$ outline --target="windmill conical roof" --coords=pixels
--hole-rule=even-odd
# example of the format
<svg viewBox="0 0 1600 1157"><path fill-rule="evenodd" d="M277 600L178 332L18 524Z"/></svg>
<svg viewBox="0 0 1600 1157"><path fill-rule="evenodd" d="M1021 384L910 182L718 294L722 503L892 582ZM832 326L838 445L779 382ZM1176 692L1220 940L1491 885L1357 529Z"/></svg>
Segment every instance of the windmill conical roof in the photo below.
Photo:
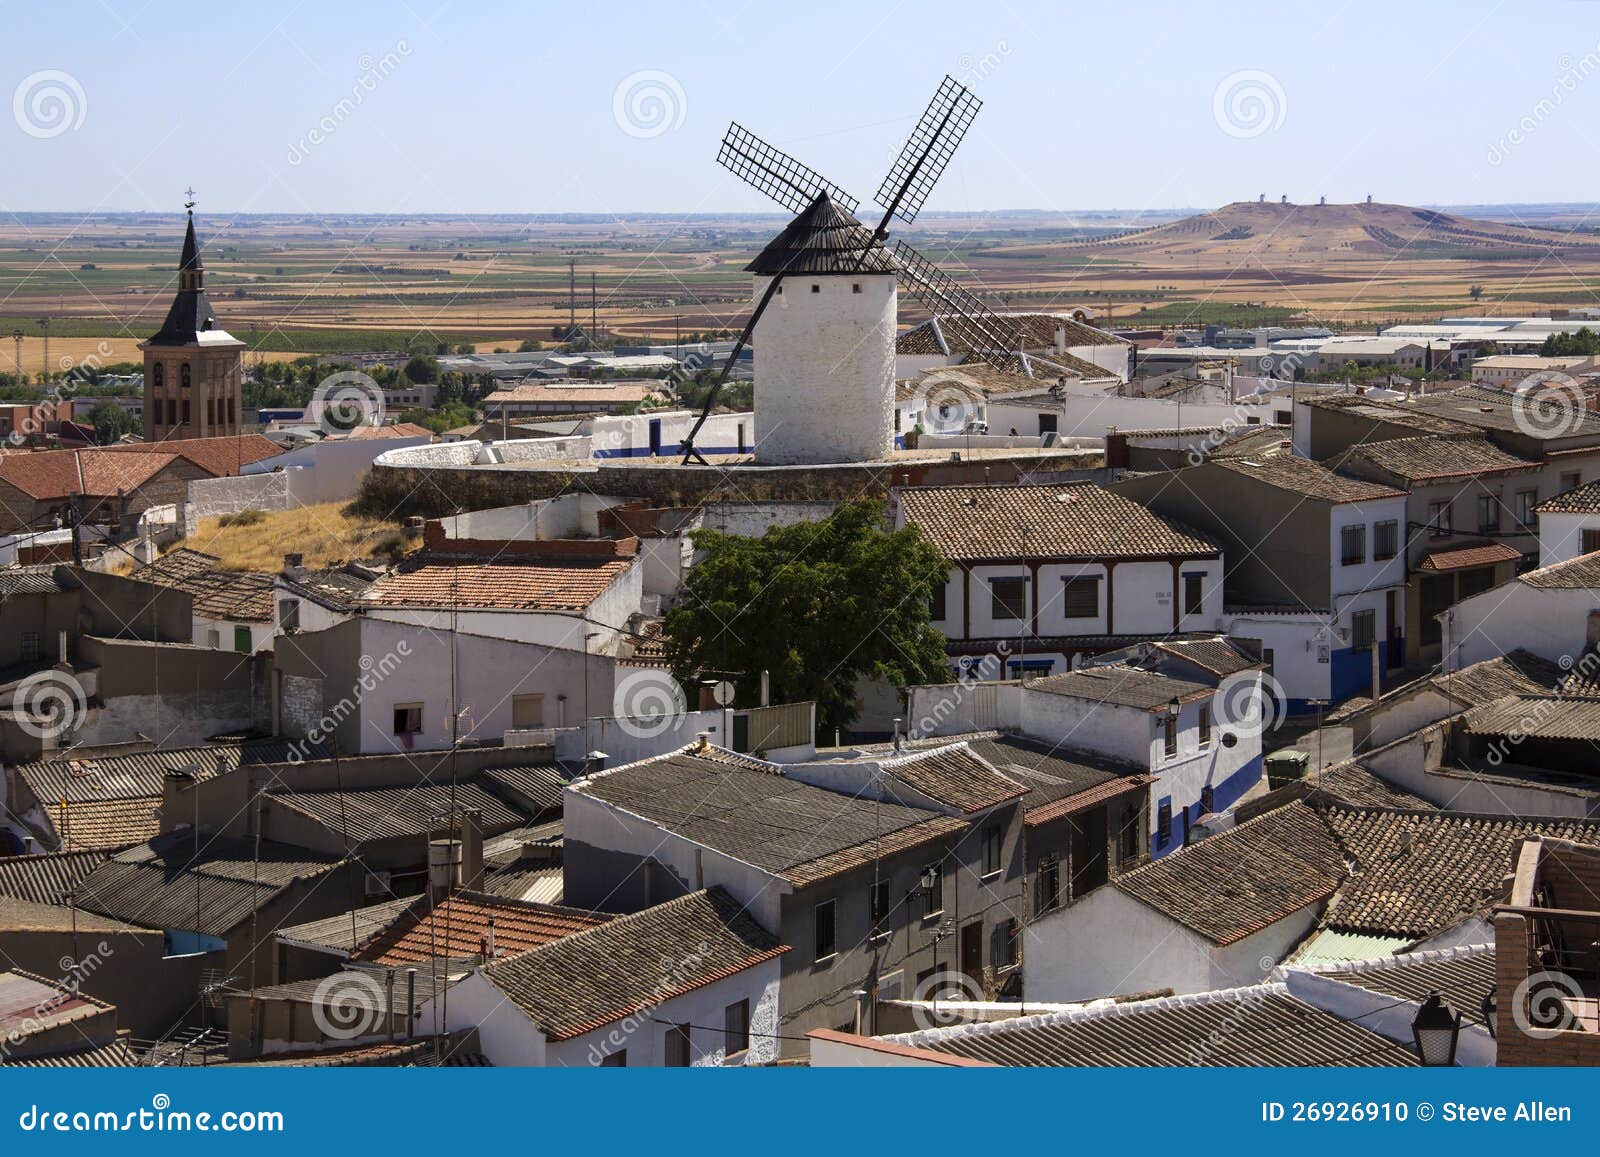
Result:
<svg viewBox="0 0 1600 1157"><path fill-rule="evenodd" d="M775 238L763 250L745 269L749 272L765 276L805 274L894 274L899 270L895 259L855 216L824 193L820 195Z"/></svg>

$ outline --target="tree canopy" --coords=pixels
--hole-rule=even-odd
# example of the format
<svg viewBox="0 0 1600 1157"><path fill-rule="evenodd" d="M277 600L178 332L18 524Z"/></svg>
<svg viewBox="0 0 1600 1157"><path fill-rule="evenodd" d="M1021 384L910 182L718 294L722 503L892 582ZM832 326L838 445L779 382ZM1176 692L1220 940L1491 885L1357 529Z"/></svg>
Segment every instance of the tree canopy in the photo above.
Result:
<svg viewBox="0 0 1600 1157"><path fill-rule="evenodd" d="M886 531L881 503L844 503L826 520L771 528L758 539L703 528L692 536L702 560L689 571L681 599L665 618L666 654L675 677L689 688L702 676L722 677L736 684L738 705L756 703L761 670L769 671L773 701L816 700L819 735L830 736L835 728L847 729L858 715L854 691L859 677L876 677L899 687L951 678L941 634L928 623L933 589L947 580L949 566L915 528Z"/></svg>
<svg viewBox="0 0 1600 1157"><path fill-rule="evenodd" d="M1546 339L1540 351L1542 356L1593 356L1600 353L1600 335L1586 326L1572 333L1552 333Z"/></svg>

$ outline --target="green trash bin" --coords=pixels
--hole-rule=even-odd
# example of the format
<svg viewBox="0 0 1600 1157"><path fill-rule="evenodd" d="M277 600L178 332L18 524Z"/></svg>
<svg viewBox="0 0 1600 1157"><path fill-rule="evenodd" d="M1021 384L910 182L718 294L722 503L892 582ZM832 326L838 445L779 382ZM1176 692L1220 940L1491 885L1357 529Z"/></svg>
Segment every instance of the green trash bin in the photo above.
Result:
<svg viewBox="0 0 1600 1157"><path fill-rule="evenodd" d="M1289 748L1274 752L1266 757L1264 761L1269 787L1275 789L1303 778L1308 768L1310 758L1309 753L1297 749Z"/></svg>

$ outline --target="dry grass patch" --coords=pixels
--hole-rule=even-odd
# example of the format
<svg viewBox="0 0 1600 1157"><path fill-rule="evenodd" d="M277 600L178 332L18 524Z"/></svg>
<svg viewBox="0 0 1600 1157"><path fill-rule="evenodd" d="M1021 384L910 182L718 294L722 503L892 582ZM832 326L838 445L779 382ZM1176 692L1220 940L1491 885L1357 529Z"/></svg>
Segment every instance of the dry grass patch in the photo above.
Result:
<svg viewBox="0 0 1600 1157"><path fill-rule="evenodd" d="M286 553L301 553L307 567L326 567L356 559L404 553L416 544L396 523L345 514L345 503L329 503L272 512L251 511L241 515L202 519L197 534L179 544L220 558L222 568L270 573L280 570Z"/></svg>

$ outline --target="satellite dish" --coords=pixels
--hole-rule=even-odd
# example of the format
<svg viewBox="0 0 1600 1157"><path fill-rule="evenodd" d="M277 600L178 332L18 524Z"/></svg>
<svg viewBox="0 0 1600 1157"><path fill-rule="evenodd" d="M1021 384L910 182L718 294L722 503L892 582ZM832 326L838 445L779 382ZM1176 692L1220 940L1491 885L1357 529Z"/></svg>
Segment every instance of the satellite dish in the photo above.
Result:
<svg viewBox="0 0 1600 1157"><path fill-rule="evenodd" d="M719 706L727 707L733 701L735 694L735 686L729 681L719 681L713 687L711 693L714 700Z"/></svg>

